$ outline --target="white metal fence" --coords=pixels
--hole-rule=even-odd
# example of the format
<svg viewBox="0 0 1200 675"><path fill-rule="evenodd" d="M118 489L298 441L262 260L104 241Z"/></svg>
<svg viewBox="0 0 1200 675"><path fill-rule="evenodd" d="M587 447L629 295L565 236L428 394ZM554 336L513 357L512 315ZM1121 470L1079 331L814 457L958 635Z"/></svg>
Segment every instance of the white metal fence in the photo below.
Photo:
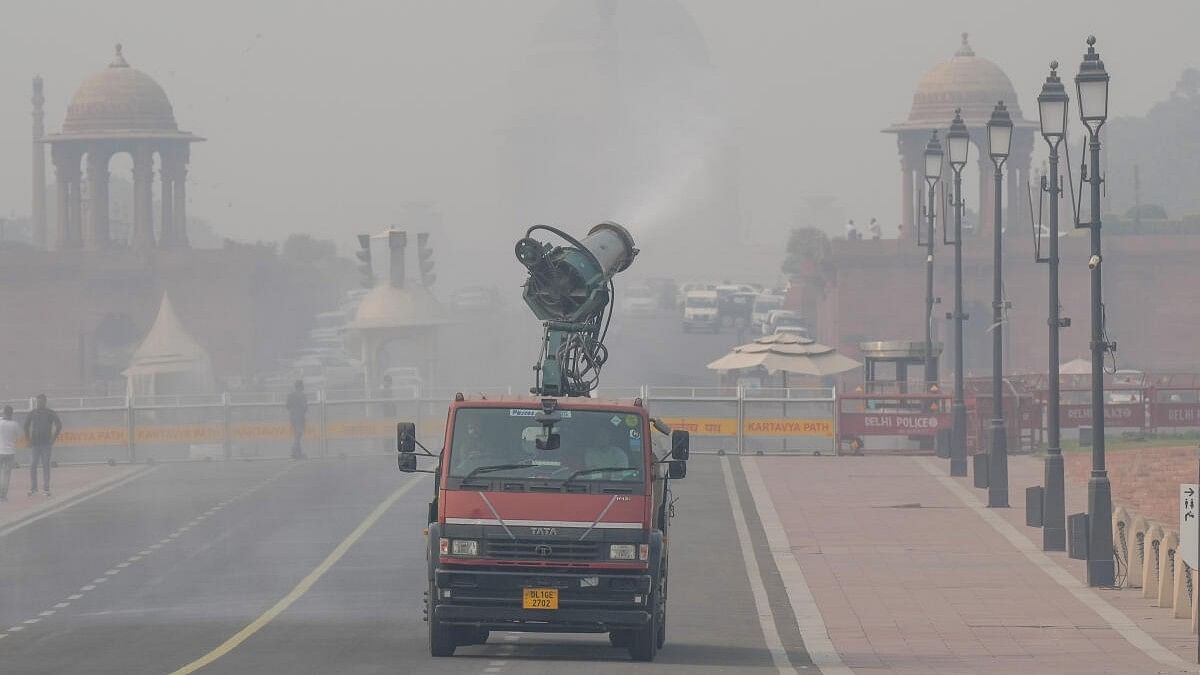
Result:
<svg viewBox="0 0 1200 675"><path fill-rule="evenodd" d="M223 394L184 396L116 397L112 396L50 398L47 405L57 411L65 426L54 455L56 462L121 462L288 457L293 440L284 392L229 392ZM699 452L764 453L792 452L831 453L835 450L834 389L768 389L638 386L602 388L597 394L601 398L642 398L655 415L673 426L692 431L692 448ZM469 396L501 397L524 394L521 388L488 386L419 391L414 387L398 387L387 396L366 397L362 391L307 391L309 405L302 445L306 454L318 456L394 452L396 421L416 422L419 438L431 448L440 447L447 404L459 390ZM20 422L35 403L32 399L0 400L0 406L12 405ZM28 450L21 449L18 460L27 462Z"/></svg>

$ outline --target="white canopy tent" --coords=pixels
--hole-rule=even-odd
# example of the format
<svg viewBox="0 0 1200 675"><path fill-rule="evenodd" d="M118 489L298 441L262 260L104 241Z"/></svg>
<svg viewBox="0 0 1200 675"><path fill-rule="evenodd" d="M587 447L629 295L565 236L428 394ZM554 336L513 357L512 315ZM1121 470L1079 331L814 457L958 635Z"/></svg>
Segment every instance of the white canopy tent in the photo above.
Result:
<svg viewBox="0 0 1200 675"><path fill-rule="evenodd" d="M164 292L155 322L132 356L129 366L123 373L127 379L127 391L132 396L138 396L212 393L215 389L215 380L209 354L185 329L177 316L166 292Z"/></svg>

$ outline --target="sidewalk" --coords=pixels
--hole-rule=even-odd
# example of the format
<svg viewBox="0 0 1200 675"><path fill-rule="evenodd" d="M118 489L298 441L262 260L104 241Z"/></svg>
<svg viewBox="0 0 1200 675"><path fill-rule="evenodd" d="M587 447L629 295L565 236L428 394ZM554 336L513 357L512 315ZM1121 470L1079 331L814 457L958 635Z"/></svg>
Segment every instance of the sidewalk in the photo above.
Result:
<svg viewBox="0 0 1200 675"><path fill-rule="evenodd" d="M945 460L873 456L865 457L755 457L787 534L795 557L805 575L839 655L857 673L1022 673L1112 673L1120 675L1189 672L1187 664L1163 665L1133 645L1096 612L1026 556L928 470L923 461L945 470ZM1002 510L1003 519L1024 530L1022 509ZM977 500L983 494L964 479L955 479ZM1027 479L1023 469L1015 472L1010 484L1021 487ZM1078 561L1065 561L1062 566L1073 573Z"/></svg>
<svg viewBox="0 0 1200 675"><path fill-rule="evenodd" d="M9 487L8 502L0 503L0 531L8 526L69 502L76 498L111 484L146 468L142 466L121 465L111 466L102 464L62 466L51 470L52 497L48 498L39 493L29 497L29 464L23 463L20 468L14 470Z"/></svg>

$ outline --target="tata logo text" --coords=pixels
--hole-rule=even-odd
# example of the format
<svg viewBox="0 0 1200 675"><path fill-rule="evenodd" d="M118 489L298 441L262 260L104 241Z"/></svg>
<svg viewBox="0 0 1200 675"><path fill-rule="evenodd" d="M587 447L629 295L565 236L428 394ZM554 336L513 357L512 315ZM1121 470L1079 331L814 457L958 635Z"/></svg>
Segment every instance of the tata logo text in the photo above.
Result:
<svg viewBox="0 0 1200 675"><path fill-rule="evenodd" d="M558 533L556 528L550 527L532 527L531 530L533 535L548 536L556 536Z"/></svg>

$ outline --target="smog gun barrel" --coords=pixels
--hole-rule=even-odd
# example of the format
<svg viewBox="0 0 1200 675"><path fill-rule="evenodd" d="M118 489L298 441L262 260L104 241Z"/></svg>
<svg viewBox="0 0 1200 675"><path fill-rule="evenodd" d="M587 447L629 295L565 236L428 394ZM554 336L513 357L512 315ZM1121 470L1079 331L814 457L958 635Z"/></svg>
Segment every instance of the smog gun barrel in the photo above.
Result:
<svg viewBox="0 0 1200 675"><path fill-rule="evenodd" d="M592 228L582 242L554 227L543 225L532 226L515 245L516 258L527 268L529 275L524 285L523 299L535 316L544 323L544 335L538 361L534 366L535 385L530 392L541 396L587 396L597 387L600 370L609 356L603 343L612 317L615 288L612 280L615 275L628 268L638 253L629 231L616 223L604 222ZM556 246L536 240L531 235L538 231L546 231L564 240L569 246Z"/></svg>

